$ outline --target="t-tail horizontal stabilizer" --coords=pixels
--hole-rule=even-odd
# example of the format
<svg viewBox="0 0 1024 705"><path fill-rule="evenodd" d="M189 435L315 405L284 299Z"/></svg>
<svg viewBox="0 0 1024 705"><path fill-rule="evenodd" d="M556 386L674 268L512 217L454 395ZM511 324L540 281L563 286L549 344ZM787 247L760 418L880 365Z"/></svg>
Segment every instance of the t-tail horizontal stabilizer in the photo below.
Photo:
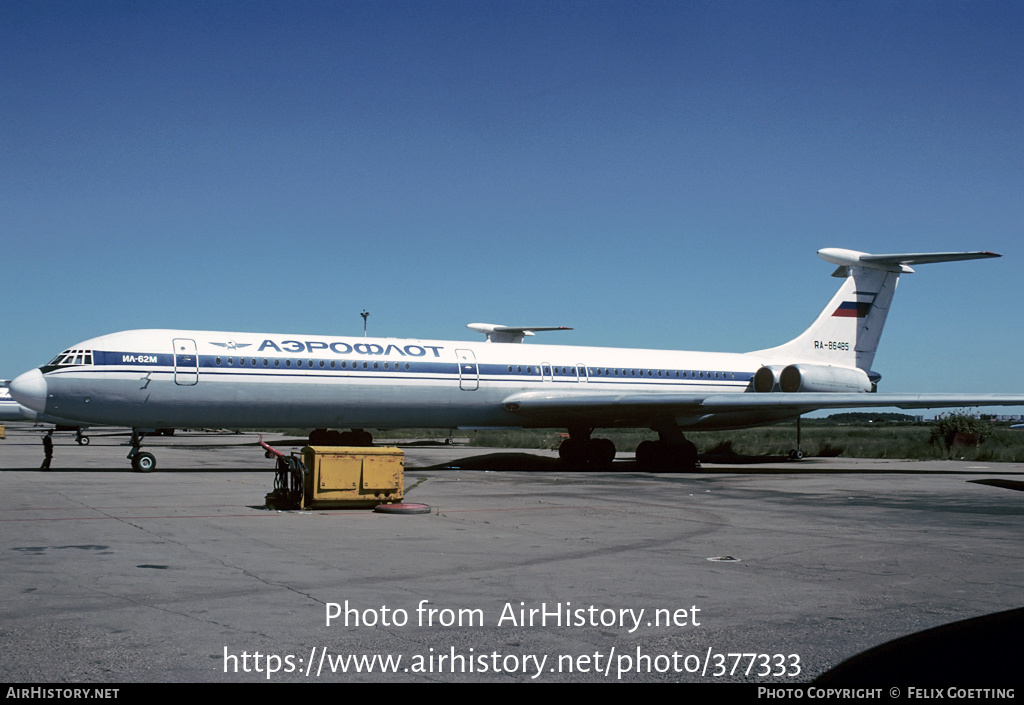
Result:
<svg viewBox="0 0 1024 705"><path fill-rule="evenodd" d="M800 364L860 370L869 377L878 379L870 370L900 274L914 272L910 265L999 257L996 253L984 251L964 252L886 254L878 255L838 248L825 248L818 251L820 258L839 266L833 275L844 278L842 285L811 326L798 337L778 347L756 351L764 366L777 374L785 367Z"/></svg>
<svg viewBox="0 0 1024 705"><path fill-rule="evenodd" d="M821 258L842 267L857 266L903 273L913 273L913 269L908 265L957 261L997 257L1002 255L985 251L933 253L915 253L874 255L867 253L839 248L823 248L817 252Z"/></svg>

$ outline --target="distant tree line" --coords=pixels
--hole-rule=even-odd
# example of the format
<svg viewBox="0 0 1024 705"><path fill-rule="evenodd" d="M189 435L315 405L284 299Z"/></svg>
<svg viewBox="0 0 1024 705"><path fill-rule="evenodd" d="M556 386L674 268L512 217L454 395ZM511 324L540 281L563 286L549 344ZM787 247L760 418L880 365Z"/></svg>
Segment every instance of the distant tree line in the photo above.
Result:
<svg viewBox="0 0 1024 705"><path fill-rule="evenodd" d="M859 423L900 422L914 422L917 418L911 415L893 412L845 412L843 413L832 414L827 417L828 420L840 423Z"/></svg>

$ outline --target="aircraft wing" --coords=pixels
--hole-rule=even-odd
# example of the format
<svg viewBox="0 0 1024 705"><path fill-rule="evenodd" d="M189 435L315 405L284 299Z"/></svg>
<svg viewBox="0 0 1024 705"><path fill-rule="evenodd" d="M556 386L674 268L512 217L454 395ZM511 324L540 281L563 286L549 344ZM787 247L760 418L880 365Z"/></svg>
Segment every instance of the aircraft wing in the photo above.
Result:
<svg viewBox="0 0 1024 705"><path fill-rule="evenodd" d="M770 394L746 394L716 395L707 397L701 405L705 408L728 410L753 410L761 408L790 409L809 408L813 409L893 407L907 409L988 406L1008 406L1024 405L1024 396L996 394L955 394L933 393L910 394L888 393L792 393L794 394L774 393ZM748 400L734 398L743 396L768 398ZM777 397L797 397L791 399Z"/></svg>
<svg viewBox="0 0 1024 705"><path fill-rule="evenodd" d="M955 394L933 393L911 394L885 393L747 393L712 394L637 393L615 394L558 391L554 392L524 392L511 395L502 401L503 408L511 412L527 416L533 415L570 414L616 417L635 414L644 415L671 413L705 414L760 411L806 413L819 409L894 407L904 409L988 406L1024 406L1024 396L997 394Z"/></svg>

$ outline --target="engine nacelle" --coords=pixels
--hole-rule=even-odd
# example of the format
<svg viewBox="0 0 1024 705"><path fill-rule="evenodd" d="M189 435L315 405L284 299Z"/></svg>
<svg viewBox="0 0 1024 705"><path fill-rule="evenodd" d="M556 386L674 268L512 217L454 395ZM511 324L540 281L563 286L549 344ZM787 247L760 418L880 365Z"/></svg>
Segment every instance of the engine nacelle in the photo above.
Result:
<svg viewBox="0 0 1024 705"><path fill-rule="evenodd" d="M784 392L872 392L876 388L867 373L860 369L854 368L807 364L793 364L784 368L779 376L779 388Z"/></svg>
<svg viewBox="0 0 1024 705"><path fill-rule="evenodd" d="M753 380L753 387L755 392L762 393L775 392L779 391L779 376L784 366L779 365L777 366L763 366L756 371Z"/></svg>

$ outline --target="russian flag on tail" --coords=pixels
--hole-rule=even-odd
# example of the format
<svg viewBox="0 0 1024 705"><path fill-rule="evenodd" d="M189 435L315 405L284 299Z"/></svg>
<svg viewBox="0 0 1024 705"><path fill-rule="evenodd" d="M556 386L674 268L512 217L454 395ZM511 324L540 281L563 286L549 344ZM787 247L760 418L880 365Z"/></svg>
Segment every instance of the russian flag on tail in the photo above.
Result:
<svg viewBox="0 0 1024 705"><path fill-rule="evenodd" d="M843 302L835 311L832 315L834 317L848 317L863 318L867 316L872 306L872 302L862 302L850 301L848 302Z"/></svg>

